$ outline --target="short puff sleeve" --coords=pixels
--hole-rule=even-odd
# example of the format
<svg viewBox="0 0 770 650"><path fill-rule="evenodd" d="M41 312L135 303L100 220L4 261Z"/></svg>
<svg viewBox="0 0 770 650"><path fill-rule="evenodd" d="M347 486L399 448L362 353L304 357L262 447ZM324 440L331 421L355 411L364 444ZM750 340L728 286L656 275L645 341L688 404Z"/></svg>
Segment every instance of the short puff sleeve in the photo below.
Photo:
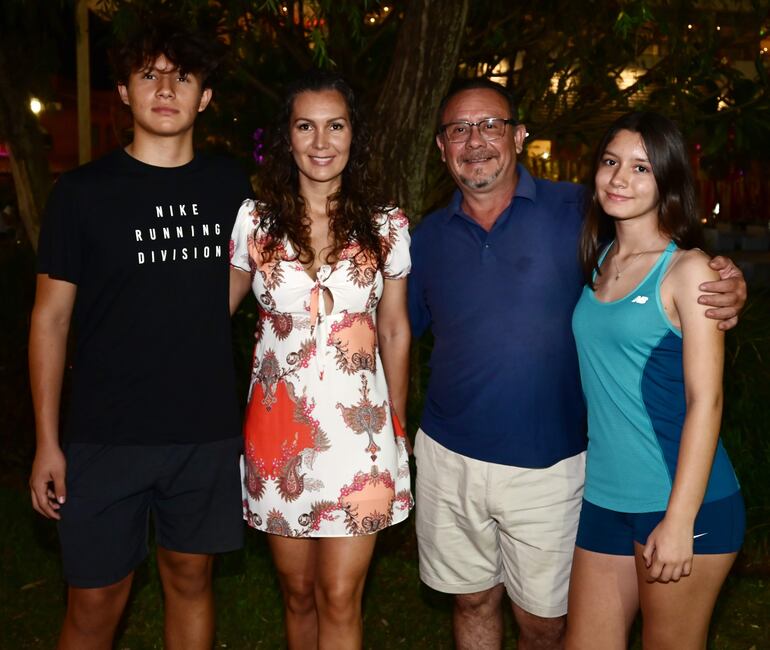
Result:
<svg viewBox="0 0 770 650"><path fill-rule="evenodd" d="M387 243L387 253L383 274L386 279L393 280L406 278L411 269L409 222L403 211L398 208L394 208L385 213L380 229L381 236Z"/></svg>
<svg viewBox="0 0 770 650"><path fill-rule="evenodd" d="M247 199L242 204L238 212L232 232L230 242L230 265L243 271L251 273L252 267L249 251L249 240L253 235L258 223L258 215L255 201L251 199Z"/></svg>

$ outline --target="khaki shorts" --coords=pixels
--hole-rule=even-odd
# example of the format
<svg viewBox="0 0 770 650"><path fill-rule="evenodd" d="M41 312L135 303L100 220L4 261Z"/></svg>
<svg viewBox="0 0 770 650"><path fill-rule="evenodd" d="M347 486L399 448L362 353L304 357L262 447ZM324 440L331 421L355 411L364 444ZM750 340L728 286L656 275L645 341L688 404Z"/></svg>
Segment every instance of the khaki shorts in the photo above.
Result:
<svg viewBox="0 0 770 650"><path fill-rule="evenodd" d="M585 463L585 452L542 469L519 468L475 460L450 451L419 430L416 438L414 451L417 465L416 488L416 527L418 540L420 577L429 587L445 593L460 594L481 592L503 582L511 600L526 611L537 616L550 618L566 615L569 577L582 499Z"/></svg>

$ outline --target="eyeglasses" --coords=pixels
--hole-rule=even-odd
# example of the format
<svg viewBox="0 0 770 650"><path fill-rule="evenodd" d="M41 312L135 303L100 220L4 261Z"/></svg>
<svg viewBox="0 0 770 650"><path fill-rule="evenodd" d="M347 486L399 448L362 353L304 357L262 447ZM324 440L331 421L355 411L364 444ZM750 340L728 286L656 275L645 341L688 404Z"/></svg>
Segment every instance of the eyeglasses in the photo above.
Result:
<svg viewBox="0 0 770 650"><path fill-rule="evenodd" d="M453 122L440 126L439 132L444 134L450 143L457 143L466 142L470 137L473 127L477 127L480 135L487 141L493 141L501 138L505 135L506 125L510 124L515 125L518 121L508 118L488 118L477 122L459 121Z"/></svg>

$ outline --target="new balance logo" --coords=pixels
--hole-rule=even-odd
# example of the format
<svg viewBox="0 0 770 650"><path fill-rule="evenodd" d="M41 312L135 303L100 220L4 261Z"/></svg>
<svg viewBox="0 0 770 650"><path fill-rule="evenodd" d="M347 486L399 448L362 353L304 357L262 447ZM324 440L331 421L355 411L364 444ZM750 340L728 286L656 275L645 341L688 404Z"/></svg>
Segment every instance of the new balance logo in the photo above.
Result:
<svg viewBox="0 0 770 650"><path fill-rule="evenodd" d="M637 295L631 302L633 303L642 304L642 305L647 303L649 299L647 296Z"/></svg>

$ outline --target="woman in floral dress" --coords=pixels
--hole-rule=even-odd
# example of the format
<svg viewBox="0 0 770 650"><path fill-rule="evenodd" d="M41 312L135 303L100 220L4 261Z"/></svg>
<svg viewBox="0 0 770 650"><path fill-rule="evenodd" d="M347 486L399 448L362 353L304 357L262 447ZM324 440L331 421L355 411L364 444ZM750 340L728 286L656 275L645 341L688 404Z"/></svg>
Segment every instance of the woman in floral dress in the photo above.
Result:
<svg viewBox="0 0 770 650"><path fill-rule="evenodd" d="M291 87L268 147L259 201L244 201L233 231L231 247L231 307L233 311L250 288L259 303L256 342L245 426L243 516L251 527L267 532L283 592L289 648L360 648L362 636L361 597L378 530L406 519L412 502L404 432L410 336L406 304L406 276L410 269L408 221L402 212L377 201L368 168L368 151L350 87L338 77L315 73Z"/></svg>

